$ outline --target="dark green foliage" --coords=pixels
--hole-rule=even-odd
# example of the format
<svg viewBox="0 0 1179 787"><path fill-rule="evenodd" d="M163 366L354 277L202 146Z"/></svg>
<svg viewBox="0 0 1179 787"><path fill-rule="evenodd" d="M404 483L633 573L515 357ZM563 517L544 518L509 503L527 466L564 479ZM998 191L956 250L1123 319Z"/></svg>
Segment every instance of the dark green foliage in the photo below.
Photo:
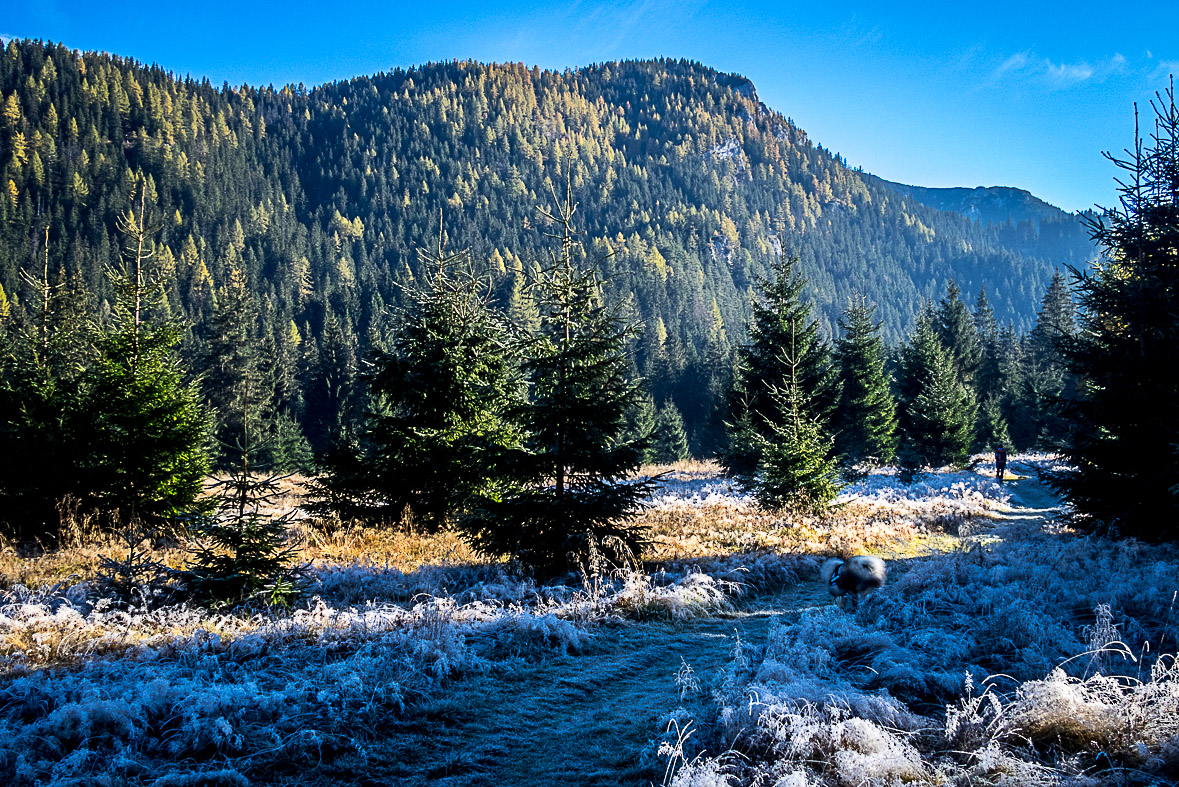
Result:
<svg viewBox="0 0 1179 787"><path fill-rule="evenodd" d="M636 404L631 408L628 414L626 435L628 440L639 441L646 446L641 459L643 464L650 464L656 462L656 449L654 441L658 424L658 414L653 396L646 394L638 397Z"/></svg>
<svg viewBox="0 0 1179 787"><path fill-rule="evenodd" d="M20 540L43 535L56 536L59 526L57 507L67 496L76 500L85 492L78 472L86 449L79 432L85 419L81 386L84 368L93 361L94 351L85 296L76 281L59 280L51 284L46 265L39 281L30 275L27 282L34 294L27 310L10 304L8 313L0 317L0 520L6 533Z"/></svg>
<svg viewBox="0 0 1179 787"><path fill-rule="evenodd" d="M96 337L97 361L87 370L82 386L86 423L78 427L86 449L79 470L84 493L84 504L110 516L152 524L170 520L193 506L209 464L206 453L207 419L194 386L185 383L175 350L183 335L177 323L150 316L158 310L160 291L145 268L154 251L146 229L146 210L142 195L139 212L127 214L121 225L126 237L126 266L111 273L117 295L109 328Z"/></svg>
<svg viewBox="0 0 1179 787"><path fill-rule="evenodd" d="M189 530L195 541L190 562L184 577L189 590L198 601L215 605L232 604L258 599L266 603L287 605L302 589L302 569L292 566L297 551L286 535L295 512L276 517L264 510L273 507L280 492L277 476L256 476L250 473L248 462L244 461L227 479L219 483L220 493L216 510L210 514L200 514L190 519Z"/></svg>
<svg viewBox="0 0 1179 787"><path fill-rule="evenodd" d="M997 447L1004 447L1011 448L1012 442L1008 429L1007 421L997 398L992 396L984 399L978 409L973 446L973 450L977 452L993 451Z"/></svg>
<svg viewBox="0 0 1179 787"><path fill-rule="evenodd" d="M674 404L669 401L659 409L656 426L654 431L652 451L654 463L669 464L689 459L688 441L682 417Z"/></svg>
<svg viewBox="0 0 1179 787"><path fill-rule="evenodd" d="M264 439L266 449L262 456L262 464L266 467L278 472L297 472L310 473L316 470L315 458L311 448L297 421L289 414L278 414L269 425L269 430Z"/></svg>
<svg viewBox="0 0 1179 787"><path fill-rule="evenodd" d="M1056 449L1067 435L1068 423L1061 413L1062 402L1077 398L1077 379L1069 370L1063 350L1077 332L1075 305L1063 275L1055 273L1045 294L1035 327L1026 339L1025 390L1026 406L1035 425L1034 443L1045 449Z"/></svg>
<svg viewBox="0 0 1179 787"><path fill-rule="evenodd" d="M332 510L335 514L396 522L409 510L415 522L436 530L465 509L472 498L500 496L503 457L520 442L518 431L506 413L516 403L516 370L506 326L489 306L487 285L472 273L466 253L447 255L440 232L437 250L423 256L434 267L428 281L409 292L410 303L402 313L388 351L374 353L366 379L371 404L357 455L337 454L321 486L319 508Z"/></svg>
<svg viewBox="0 0 1179 787"><path fill-rule="evenodd" d="M790 370L784 388L776 388L773 393L775 406L781 415L773 423L772 431L764 447L756 479L752 484L752 490L761 505L768 508L782 508L811 513L821 512L838 494L837 463L833 457L834 441L813 416L805 412L802 407L805 395L796 372L798 366L792 340L782 351Z"/></svg>
<svg viewBox="0 0 1179 787"><path fill-rule="evenodd" d="M961 293L957 284L952 280L948 283L946 296L940 301L934 316L934 325L942 345L948 352L961 381L968 385L973 385L983 359L983 349L975 322L965 304L961 299Z"/></svg>
<svg viewBox="0 0 1179 787"><path fill-rule="evenodd" d="M976 406L972 391L959 380L955 365L946 351L936 341L929 350L929 365L922 375L923 382L916 396L906 407L908 425L903 438L901 462L911 467L951 465L961 467L966 463L973 440Z"/></svg>
<svg viewBox="0 0 1179 787"><path fill-rule="evenodd" d="M260 427L268 418L271 402L263 376L263 362L256 319L258 308L239 269L232 268L207 325L207 336L203 344L201 389L212 410L214 421L213 433L218 445L216 456L218 464L231 465L241 454L240 440L246 419Z"/></svg>
<svg viewBox="0 0 1179 787"><path fill-rule="evenodd" d="M1128 159L1109 158L1127 174L1121 189L1121 206L1104 210L1090 225L1105 254L1086 271L1073 270L1080 309L1079 333L1063 342L1068 366L1081 379L1080 398L1066 403L1067 432L1063 453L1074 469L1055 474L1054 481L1072 504L1078 524L1091 529L1108 530L1153 541L1179 540L1179 457L1175 453L1179 438L1179 287L1179 117L1172 87L1155 104L1154 134L1147 142L1138 139Z"/></svg>
<svg viewBox="0 0 1179 787"><path fill-rule="evenodd" d="M835 422L837 430L835 445L837 452L847 464L888 464L894 459L898 440L897 432L896 405L890 389L890 381L885 369L885 354L880 335L880 325L873 320L875 309L862 296L853 299L840 323L843 336L836 342L835 355L841 387L841 394Z"/></svg>
<svg viewBox="0 0 1179 787"><path fill-rule="evenodd" d="M974 381L976 391L981 399L991 396L997 396L1005 384L1000 364L1001 347L1000 342L1000 330L984 288L980 290L976 303L973 319L980 348L980 360Z"/></svg>
<svg viewBox="0 0 1179 787"><path fill-rule="evenodd" d="M918 316L917 321L906 342L900 349L896 356L896 373L895 377L896 399L898 406L898 425L902 435L911 431L911 423L907 410L923 389L933 364L935 352L942 346L934 328L934 314L928 303Z"/></svg>
<svg viewBox="0 0 1179 787"><path fill-rule="evenodd" d="M832 364L830 347L820 334L818 323L813 318L811 304L801 296L806 283L798 269L798 258L782 256L771 267L771 278L759 280L758 298L752 304L752 318L749 328L749 341L738 349L738 373L745 396L735 402L734 406L748 406L753 414L755 423L779 423L780 409L774 393L792 374L796 376L799 393L798 407L804 414L825 425L835 409L839 392L837 375Z"/></svg>
<svg viewBox="0 0 1179 787"><path fill-rule="evenodd" d="M480 553L507 556L543 573L561 572L596 552L617 563L635 558L645 543L645 532L628 519L653 486L624 480L640 466L646 446L642 440L625 440L626 416L642 395L638 382L630 377L626 346L638 329L601 301L598 267L585 264L573 234L573 199L568 190L555 211L541 213L552 229L546 234L561 241L560 251L552 255L531 286L539 311L539 330L525 341L524 358L530 397L517 412L525 437L524 448L510 459L514 487L498 499L487 497L481 507L461 522L465 535Z"/></svg>
<svg viewBox="0 0 1179 787"><path fill-rule="evenodd" d="M825 430L839 399L839 382L829 346L820 334L818 324L811 318L811 305L801 297L805 282L798 270L796 258L780 257L772 267L773 277L759 281L758 297L754 302L748 342L738 348L734 386L727 396L730 430L729 446L720 459L730 474L748 478L757 463L750 452L756 450L757 441L737 442L738 431L751 429L771 441L777 428L785 425L787 414L781 410L777 392L793 385L797 390L797 406L803 417Z"/></svg>
<svg viewBox="0 0 1179 787"><path fill-rule="evenodd" d="M898 377L901 410L902 436L898 459L910 470L923 466L964 465L972 445L976 411L974 395L960 380L956 366L935 332L932 319L921 319L902 352Z"/></svg>
<svg viewBox="0 0 1179 787"><path fill-rule="evenodd" d="M765 424L755 425L753 411L750 407L739 406L735 408L737 414L732 421L726 423L727 445L719 458L726 471L748 489L755 485L758 471L769 441L763 433L767 428ZM731 402L733 394L729 394Z"/></svg>
<svg viewBox="0 0 1179 787"><path fill-rule="evenodd" d="M998 394L1001 410L1008 427L1014 449L1019 452L1034 448L1040 429L1036 413L1029 402L1028 391L1028 371L1024 344L1012 326L1008 325L999 332L996 355L998 372L995 390Z"/></svg>

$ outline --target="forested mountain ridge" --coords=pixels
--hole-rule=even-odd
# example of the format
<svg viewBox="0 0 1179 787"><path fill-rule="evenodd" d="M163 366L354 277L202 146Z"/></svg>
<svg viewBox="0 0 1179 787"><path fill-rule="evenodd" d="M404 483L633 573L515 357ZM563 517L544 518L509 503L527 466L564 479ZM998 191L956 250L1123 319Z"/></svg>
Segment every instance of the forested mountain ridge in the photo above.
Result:
<svg viewBox="0 0 1179 787"><path fill-rule="evenodd" d="M976 221L997 224L1031 222L1038 226L1043 222L1054 223L1074 223L1080 220L1078 215L1069 213L1036 197L1026 190L1010 187L997 186L968 188L962 187L928 187L908 185L869 176L902 195L908 196L926 205L941 210L959 213ZM1070 234L1069 240L1076 238Z"/></svg>
<svg viewBox="0 0 1179 787"><path fill-rule="evenodd" d="M318 448L326 446L348 404L359 357L389 335L403 284L422 273L413 251L437 235L440 210L451 248L469 247L512 313L525 314L521 285L546 254L535 211L568 165L586 249L604 260L609 299L629 301L648 328L636 359L660 401L672 395L691 426L701 420L714 363L742 338L754 281L781 250L800 255L820 322L830 332L853 291L877 301L888 339L898 339L924 300L936 297L953 277L968 294L984 286L999 320L1027 329L1054 267L1087 257L1088 244L1076 222L990 225L929 207L849 168L786 118L761 104L749 80L681 60L610 63L557 73L516 64L442 63L315 87L216 87L117 57L31 41L10 41L0 59L0 312L33 297L19 273L40 264L47 227L49 270L78 278L100 312L112 298L104 270L117 250L116 218L130 206L135 171L148 174L148 203L159 227L156 266L170 309L193 325L186 351L198 370L213 318L234 280L244 282L269 359L276 407L295 416Z"/></svg>

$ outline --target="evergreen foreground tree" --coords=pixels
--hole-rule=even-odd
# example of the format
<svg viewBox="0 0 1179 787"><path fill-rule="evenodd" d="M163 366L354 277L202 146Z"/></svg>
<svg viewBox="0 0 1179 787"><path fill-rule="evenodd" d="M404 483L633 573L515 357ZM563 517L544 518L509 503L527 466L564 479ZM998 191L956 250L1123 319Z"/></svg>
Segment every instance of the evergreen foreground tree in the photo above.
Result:
<svg viewBox="0 0 1179 787"><path fill-rule="evenodd" d="M110 273L117 295L110 328L97 337L98 359L83 380L85 424L81 425L86 451L80 471L85 496L84 503L109 516L129 521L137 518L149 523L169 520L192 508L207 470L207 418L194 385L185 383L176 353L183 331L175 322L152 316L161 310L162 292L145 268L155 251L147 230L144 185L138 212L127 212L120 224L126 239L125 266Z"/></svg>
<svg viewBox="0 0 1179 787"><path fill-rule="evenodd" d="M846 463L888 464L894 459L897 445L896 404L891 394L888 376L885 370L883 345L879 336L880 324L872 322L875 306L869 306L865 298L861 296L852 300L840 324L843 334L836 346L835 356L841 383L841 394L836 420L837 428L836 449Z"/></svg>
<svg viewBox="0 0 1179 787"><path fill-rule="evenodd" d="M643 440L625 440L627 414L642 394L638 382L630 377L626 345L638 329L602 303L596 268L583 266L572 223L575 207L567 184L566 195L555 210L540 213L557 231L547 233L561 244L531 286L540 314L538 332L527 340L525 363L531 397L517 413L526 435L524 450L516 452L511 465L516 486L499 499L485 497L482 506L461 522L467 538L480 553L511 557L541 573L557 573L599 554L617 563L633 559L645 543L645 532L628 520L653 484L624 481L639 467L646 447Z"/></svg>
<svg viewBox="0 0 1179 787"><path fill-rule="evenodd" d="M471 272L467 253L447 254L440 225L437 250L419 253L431 273L428 284L408 291L409 304L402 312L399 326L388 352L375 352L365 378L369 386L370 406L364 433L356 447L339 446L333 454L324 477L314 491L319 499L315 507L345 516L397 522L408 508L416 522L436 530L465 509L474 498L499 496L504 454L519 444L519 433L507 415L518 387L506 326L491 309L489 288Z"/></svg>
<svg viewBox="0 0 1179 787"><path fill-rule="evenodd" d="M295 511L276 517L270 511L282 493L279 476L259 474L251 462L263 445L253 444L248 406L251 401L249 389L240 389L241 411L240 462L226 479L217 483L218 496L215 510L210 513L198 512L189 519L189 532L194 538L191 563L182 575L189 590L198 601L214 605L235 604L257 599L271 605L286 605L300 592L303 582L303 569L293 565L297 549L287 536Z"/></svg>
<svg viewBox="0 0 1179 787"><path fill-rule="evenodd" d="M789 369L784 388L774 390L774 402L780 414L774 421L771 435L767 440L752 489L760 504L768 508L785 508L808 513L819 513L835 498L839 490L836 462L833 457L833 440L801 405L804 397L798 378L794 338L791 334L789 346L782 349L781 356Z"/></svg>
<svg viewBox="0 0 1179 787"><path fill-rule="evenodd" d="M25 273L25 282L35 296L29 299L30 310L11 305L0 316L0 522L5 533L19 540L56 535L60 524L57 508L65 499L83 496L78 470L85 449L78 427L82 420L83 372L93 361L93 347L84 293L74 280L50 281L47 248L39 277Z"/></svg>
<svg viewBox="0 0 1179 787"><path fill-rule="evenodd" d="M903 465L910 472L922 466L939 467L945 465L964 466L971 450L976 412L974 394L959 378L955 363L947 351L943 349L935 337L929 349L929 364L921 374L921 384L917 394L906 408L907 427L903 437L900 458Z"/></svg>
<svg viewBox="0 0 1179 787"><path fill-rule="evenodd" d="M786 426L785 416L775 392L796 384L799 410L807 420L826 430L839 398L839 382L828 345L819 334L819 325L811 318L811 304L801 297L806 282L797 271L798 259L784 256L772 263L772 277L758 281L758 297L753 304L748 343L738 349L735 379L727 397L729 441L720 458L727 471L738 478L751 479L760 458L758 446L771 439L778 427ZM783 348L792 348L789 362ZM765 440L751 439L751 433L759 435Z"/></svg>
<svg viewBox="0 0 1179 787"><path fill-rule="evenodd" d="M1137 138L1134 151L1125 159L1108 157L1129 176L1121 187L1120 207L1105 210L1089 226L1105 253L1086 271L1073 270L1081 311L1078 336L1064 342L1068 367L1081 378L1080 399L1065 403L1068 430L1063 453L1075 470L1056 473L1053 480L1075 509L1077 521L1087 527L1155 541L1179 539L1179 406L1179 252L1179 119L1173 85L1152 105L1156 114L1154 135L1146 142Z"/></svg>

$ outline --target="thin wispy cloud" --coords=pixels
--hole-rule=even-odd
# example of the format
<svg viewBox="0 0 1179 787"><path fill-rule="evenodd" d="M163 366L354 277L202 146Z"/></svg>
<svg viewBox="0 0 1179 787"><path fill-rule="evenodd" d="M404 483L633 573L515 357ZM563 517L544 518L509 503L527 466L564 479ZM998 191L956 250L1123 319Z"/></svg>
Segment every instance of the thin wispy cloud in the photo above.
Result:
<svg viewBox="0 0 1179 787"><path fill-rule="evenodd" d="M995 75L1000 76L1012 71L1021 71L1027 67L1029 60L1029 53L1025 52L1021 52L1012 55L1002 64L996 70Z"/></svg>
<svg viewBox="0 0 1179 787"><path fill-rule="evenodd" d="M1164 60L1157 63L1151 75L1151 80L1154 81L1164 80L1175 74L1179 74L1179 60Z"/></svg>
<svg viewBox="0 0 1179 787"><path fill-rule="evenodd" d="M8 34L0 33L0 45L6 46L15 36Z"/></svg>
<svg viewBox="0 0 1179 787"><path fill-rule="evenodd" d="M1127 60L1122 54L1116 53L1110 57L1095 63L1085 60L1073 62L1063 61L1054 61L1050 58L1038 56L1031 50L1015 53L1007 57L994 71L992 75L995 80L1015 78L1036 81L1053 88L1066 88L1094 80L1101 81L1115 74L1122 73L1126 70Z"/></svg>

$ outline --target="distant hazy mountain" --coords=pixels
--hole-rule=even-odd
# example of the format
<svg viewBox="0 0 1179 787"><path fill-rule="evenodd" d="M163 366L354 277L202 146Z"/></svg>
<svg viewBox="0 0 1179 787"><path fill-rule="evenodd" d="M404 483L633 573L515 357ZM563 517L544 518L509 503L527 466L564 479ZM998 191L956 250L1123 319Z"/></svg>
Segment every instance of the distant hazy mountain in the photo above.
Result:
<svg viewBox="0 0 1179 787"><path fill-rule="evenodd" d="M994 186L934 188L902 184L868 175L888 188L912 198L928 206L941 210L959 213L973 220L985 223L1004 224L1009 220L1017 224L1022 221L1032 221L1038 226L1042 220L1057 222L1076 218L1076 214L1071 214L1040 199L1025 190L1012 187Z"/></svg>

